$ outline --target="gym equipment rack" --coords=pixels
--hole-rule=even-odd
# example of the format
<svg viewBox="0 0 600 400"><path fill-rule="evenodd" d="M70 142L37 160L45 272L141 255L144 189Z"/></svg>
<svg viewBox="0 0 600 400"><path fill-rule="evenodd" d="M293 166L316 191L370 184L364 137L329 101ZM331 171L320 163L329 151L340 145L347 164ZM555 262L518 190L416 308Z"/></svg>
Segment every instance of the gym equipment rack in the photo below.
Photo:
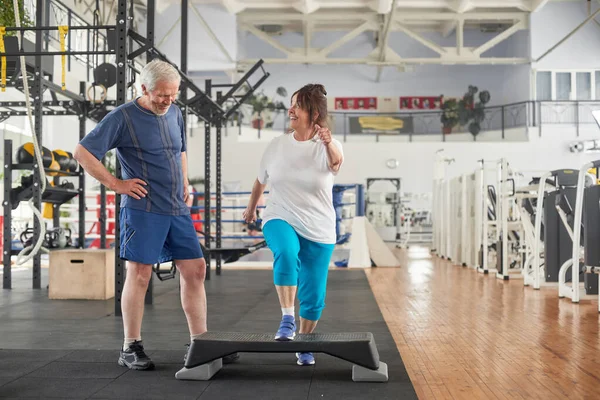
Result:
<svg viewBox="0 0 600 400"><path fill-rule="evenodd" d="M7 32L15 31L21 34L26 31L35 31L35 51L3 52L0 55L15 59L15 70L6 85L22 91L20 76L21 66L17 56L26 56L26 75L32 89L30 95L32 99L35 134L38 141L42 147L43 116L61 116L70 115L79 117L80 139L86 134L86 119L89 118L97 122L107 113L106 106L115 106L117 101L106 101L101 104L89 103L85 98L86 82L80 82L79 94L64 90L60 86L44 78L48 64L43 64L42 56L56 55L56 53L42 50L45 32L59 27L43 26L45 8L42 0L36 0L35 27L6 27ZM12 210L18 206L19 202L33 198L35 207L40 210L42 201L54 204L53 221L56 227L60 223L60 205L74 197L85 192L85 173L80 167L77 172L71 173L62 172L54 178L54 182L58 187L60 176L79 176L79 183L77 189L67 189L48 185L44 193L40 193L41 182L37 164L13 164L13 149L11 140L4 140L4 157L3 246L3 289L12 288L11 256L19 251L12 250ZM14 116L27 116L26 101L0 101L0 122ZM33 184L18 191L12 188L12 174L13 170L33 170ZM85 195L79 195L79 234L78 247L85 247ZM32 288L41 289L41 255L39 251L33 258ZM114 54L108 51L68 51L57 54L73 55ZM34 230L33 243L37 241L41 228L38 220L34 219ZM101 223L101 247L106 247L106 227ZM90 30L108 27L87 26L68 27L75 30ZM51 95L52 101L39 101L46 89ZM106 220L106 211L104 206L101 215L101 222ZM69 100L59 100L57 94L67 98ZM102 195L105 200L105 188L102 186ZM47 173L53 171L46 168Z"/></svg>
<svg viewBox="0 0 600 400"><path fill-rule="evenodd" d="M85 83L81 83L80 95L64 91L57 85L43 78L42 56L67 55L115 55L117 78L116 89L116 100L109 103L113 106L125 105L128 86L127 71L138 72L133 60L145 53L147 62L158 58L173 65L181 75L180 97L175 103L181 108L185 124L189 113L205 121L205 204L204 223L207 230L207 279L210 279L210 252L215 252L218 262L217 274L220 274L221 218L221 124L234 114L241 105L269 76L262 66L262 60L256 63L235 85L215 85L215 87L230 87L229 91L224 95L217 93L217 102L212 99L212 80L205 80L205 91L200 90L187 75L188 0L181 0L181 68L176 65L154 46L155 0L147 0L146 37L130 29L130 24L133 19L133 7L128 7L128 0L116 0L116 25L69 26L69 29L85 29L96 33L100 30L106 30L108 50L64 51L42 51L43 36L47 30L57 30L56 26L43 26L44 16L44 0L36 0L36 27L7 27L6 31L35 31L35 51L1 52L0 56L34 56L32 99L41 98L45 87L69 98L71 102L59 104L66 110L56 111L50 108L58 101L53 94L53 102L34 101L35 136L41 144L42 121L43 115L80 115L80 135L85 133L86 106L88 116L99 115L97 121L107 114L100 112L95 115L96 105L85 100ZM211 216L210 185L211 129L214 125L216 132L216 168L217 190L216 211L217 235L216 248L210 249L210 230ZM124 264L115 250L115 316L121 316L121 299L124 282ZM39 209L41 204L40 175L34 167L34 185L33 189L34 205ZM115 194L115 249L119 249L119 213L120 195ZM34 288L40 288L40 253L34 257ZM101 222L106 219L106 188L101 185ZM263 74L254 85L249 83L249 78L260 69ZM10 254L4 253L5 277L7 268L10 276ZM151 280L145 300L147 304L152 304L152 284ZM37 218L34 223L34 242L39 236L40 228ZM115 176L121 179L121 171L118 159L115 159ZM10 225L5 222L5 239L10 237ZM27 115L23 112L8 108L8 113L21 112L13 115ZM85 210L84 196L80 196L81 209ZM241 88L248 88L244 94L237 94ZM79 192L83 193L84 186L80 183ZM5 214L11 207L5 203ZM105 233L105 224L101 224L101 231ZM193 92L192 96L188 98L188 91ZM80 182L85 177L81 173Z"/></svg>

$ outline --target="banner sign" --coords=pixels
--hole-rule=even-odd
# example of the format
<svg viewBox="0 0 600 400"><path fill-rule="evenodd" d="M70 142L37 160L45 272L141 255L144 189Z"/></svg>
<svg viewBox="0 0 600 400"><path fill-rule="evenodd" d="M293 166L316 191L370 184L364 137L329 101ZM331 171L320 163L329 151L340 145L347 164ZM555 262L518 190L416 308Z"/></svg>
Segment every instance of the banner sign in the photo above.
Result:
<svg viewBox="0 0 600 400"><path fill-rule="evenodd" d="M377 110L377 97L367 97L345 98L339 98L335 98L335 110Z"/></svg>
<svg viewBox="0 0 600 400"><path fill-rule="evenodd" d="M406 116L354 116L349 118L349 134L403 134L412 133L413 129L413 121L412 117Z"/></svg>
<svg viewBox="0 0 600 400"><path fill-rule="evenodd" d="M433 97L424 97L400 97L400 109L413 109L418 110L439 109L443 103L444 98L439 96Z"/></svg>

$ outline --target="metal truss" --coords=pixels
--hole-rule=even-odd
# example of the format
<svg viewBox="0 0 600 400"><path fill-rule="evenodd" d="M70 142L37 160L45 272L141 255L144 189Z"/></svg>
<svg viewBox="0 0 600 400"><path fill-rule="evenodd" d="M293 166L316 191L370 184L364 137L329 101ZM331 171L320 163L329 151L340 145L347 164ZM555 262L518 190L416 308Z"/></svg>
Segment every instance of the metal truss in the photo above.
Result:
<svg viewBox="0 0 600 400"><path fill-rule="evenodd" d="M377 66L377 81L384 66L403 67L407 65L440 64L527 64L532 61L525 57L483 57L484 53L521 30L529 29L529 15L544 6L549 0L348 0L332 1L304 0L291 3L294 11L290 12L290 2L273 1L250 2L235 0L221 0L222 4L231 12L237 15L239 29L250 33L280 51L283 57L263 58L266 64L359 64ZM388 46L391 32L401 32L435 52L438 56L428 57L402 58ZM377 40L373 52L365 57L331 57L331 53L366 32L375 32ZM465 46L464 35L466 29L484 26L499 33L488 41L475 47ZM348 31L345 35L331 44L318 48L312 46L311 39L316 31ZM302 32L304 39L304 47L290 48L277 39L277 35L287 31ZM424 36L422 31L439 31L445 38L455 32L456 42L453 46L443 46ZM258 58L238 60L238 67L242 69L257 62Z"/></svg>
<svg viewBox="0 0 600 400"><path fill-rule="evenodd" d="M237 0L200 0L197 2L208 3L221 3L231 14L237 14L250 9L267 10L286 10L291 9L305 14L309 14L324 9L334 9L345 10L353 8L368 9L385 15L391 11L393 0L297 0L293 1L281 0L267 0L259 1ZM398 7L407 8L438 9L444 9L462 13L475 8L513 8L529 12L534 12L550 0L398 0Z"/></svg>
<svg viewBox="0 0 600 400"><path fill-rule="evenodd" d="M280 64L363 64L378 66L400 66L410 64L511 64L530 63L529 58L501 57L481 57L484 53L520 30L528 29L528 13L522 12L500 13L451 13L447 12L427 13L395 13L393 9L385 18L383 26L379 20L371 15L359 15L355 13L351 16L346 13L320 13L307 16L300 14L293 16L289 14L279 16L262 14L259 21L256 15L242 15L238 17L240 29L246 30L283 53L284 58L266 58L265 63ZM274 20L286 17L290 20L300 21L304 26L305 48L289 48L259 28L258 24L267 24ZM314 48L310 46L310 34L318 24L328 21L330 26L339 20L346 24L353 18L359 20L355 27L338 40L322 48ZM331 53L363 33L373 30L379 34L378 45L374 52L364 58L351 58L329 57ZM467 20L480 22L491 21L505 24L509 27L493 38L477 47L468 47L464 45L464 31ZM404 33L424 46L438 53L439 57L402 58L388 46L389 34L395 31ZM436 21L442 23L451 23L457 31L456 46L444 47L425 37L414 28L416 21ZM239 65L253 64L258 60L240 60Z"/></svg>

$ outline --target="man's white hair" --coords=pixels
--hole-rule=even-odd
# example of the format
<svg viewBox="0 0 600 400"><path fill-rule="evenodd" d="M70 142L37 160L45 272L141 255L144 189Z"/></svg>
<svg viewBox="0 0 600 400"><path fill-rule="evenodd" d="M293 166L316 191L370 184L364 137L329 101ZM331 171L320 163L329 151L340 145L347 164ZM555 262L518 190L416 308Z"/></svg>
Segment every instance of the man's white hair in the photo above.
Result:
<svg viewBox="0 0 600 400"><path fill-rule="evenodd" d="M158 59L154 59L143 68L140 75L141 84L145 85L146 89L150 91L154 90L156 83L160 81L171 82L177 81L179 84L181 78L177 70L170 64Z"/></svg>

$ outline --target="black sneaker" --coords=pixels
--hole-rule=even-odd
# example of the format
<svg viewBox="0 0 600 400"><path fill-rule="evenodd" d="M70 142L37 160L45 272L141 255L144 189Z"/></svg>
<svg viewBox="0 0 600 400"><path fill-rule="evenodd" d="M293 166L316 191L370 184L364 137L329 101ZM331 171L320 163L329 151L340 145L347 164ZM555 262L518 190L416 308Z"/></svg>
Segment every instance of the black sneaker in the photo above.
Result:
<svg viewBox="0 0 600 400"><path fill-rule="evenodd" d="M152 370L155 366L153 361L145 354L143 346L142 341L136 341L128 346L130 347L126 351L121 350L119 359L117 363L121 366L127 367L134 370Z"/></svg>
<svg viewBox="0 0 600 400"><path fill-rule="evenodd" d="M222 358L223 364L230 364L236 361L240 358L239 353L234 353L229 355ZM184 356L184 364L185 364L189 350L190 344L186 344L186 352Z"/></svg>

